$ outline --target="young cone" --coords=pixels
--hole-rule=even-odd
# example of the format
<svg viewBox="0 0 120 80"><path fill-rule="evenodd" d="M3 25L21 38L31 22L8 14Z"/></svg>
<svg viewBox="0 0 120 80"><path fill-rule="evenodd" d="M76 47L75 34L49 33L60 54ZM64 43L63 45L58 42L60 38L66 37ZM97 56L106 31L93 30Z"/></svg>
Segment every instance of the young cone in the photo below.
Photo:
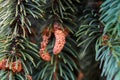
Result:
<svg viewBox="0 0 120 80"><path fill-rule="evenodd" d="M60 53L64 46L66 42L65 38L66 40L66 36L64 32L61 28L61 25L59 23L55 23L54 26L54 30L55 40L56 38L55 44L53 49L53 53L56 55Z"/></svg>
<svg viewBox="0 0 120 80"><path fill-rule="evenodd" d="M49 53L47 52L45 53L41 53L40 55L42 59L46 61L50 61L51 59L51 57Z"/></svg>
<svg viewBox="0 0 120 80"><path fill-rule="evenodd" d="M22 70L22 65L20 60L13 62L12 65L12 71L15 72L21 72Z"/></svg>
<svg viewBox="0 0 120 80"><path fill-rule="evenodd" d="M48 29L45 29L43 32L43 37L42 35L43 41L41 43L41 48L39 53L41 58L46 61L50 61L51 59L51 57L49 53L45 51L48 44L48 40L50 36L49 33Z"/></svg>
<svg viewBox="0 0 120 80"><path fill-rule="evenodd" d="M9 67L6 67L7 61L7 59L4 59L0 61L0 69L7 69Z"/></svg>

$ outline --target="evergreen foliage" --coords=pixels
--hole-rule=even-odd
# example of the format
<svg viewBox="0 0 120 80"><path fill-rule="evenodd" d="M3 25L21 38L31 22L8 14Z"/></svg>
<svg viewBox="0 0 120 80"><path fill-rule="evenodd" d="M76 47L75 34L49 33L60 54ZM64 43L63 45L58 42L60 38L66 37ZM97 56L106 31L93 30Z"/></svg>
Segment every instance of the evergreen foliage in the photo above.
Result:
<svg viewBox="0 0 120 80"><path fill-rule="evenodd" d="M76 33L75 34L77 38L76 42L78 43L77 46L80 47L79 56L80 54L79 58L80 56L80 66L85 75L85 80L101 80L99 74L100 76L100 70L98 70L98 67L99 63L98 63L94 60L93 59L95 56L95 43L98 37L101 36L102 32L102 29L100 25L99 16L99 9L98 4L92 3L91 5L87 5L87 6L82 8L81 12L80 14L79 12L80 16L77 21L78 22L78 26L79 26L77 29ZM89 4L87 3L88 2L82 4ZM82 5L84 6L86 5ZM87 68L88 67L90 68Z"/></svg>
<svg viewBox="0 0 120 80"><path fill-rule="evenodd" d="M72 14L77 10L77 9L73 3L73 1L71 0L48 0L47 4L45 4L45 19L46 19L44 27L41 32L44 35L46 29L48 29L49 33L48 34L46 34L50 36L48 44L46 50L50 55L51 56L51 60L48 62L47 62L42 59L42 61L38 62L38 66L39 68L34 72L35 74L34 79L37 80L42 80L40 79L47 80L75 80L77 79L77 75L73 72L77 72L79 71L77 63L79 61L78 54L76 48L77 48L76 45L75 39L71 39L74 37L70 35L73 34L75 30L76 29L74 29L76 25L75 22L75 15ZM55 45L56 39L54 28L55 24L61 25L60 26L61 30L67 33L66 40L66 42L63 49L62 50L58 55L55 55L53 49ZM73 0L77 2L79 1L77 0ZM61 37L58 34L59 38ZM62 41L60 42L65 42L63 41ZM60 44L59 42L58 46ZM41 44L42 46L42 43Z"/></svg>
<svg viewBox="0 0 120 80"><path fill-rule="evenodd" d="M40 2L28 0L11 0L2 0L0 3L0 34L1 32L0 39L1 46L0 57L1 60L0 67L3 70L0 70L1 76L0 74L0 79L3 80L23 80L28 79L28 75L31 75L32 73L32 68L30 63L29 62L33 63L33 66L37 66L36 65L34 61L33 56L38 57L39 57L39 55L35 53L38 53L37 46L29 41L26 36L26 31L27 31L31 32L30 27L31 27L31 23L28 17L30 15L31 15L36 18L41 17L40 15L42 15L42 11L40 7L42 5L38 3Z"/></svg>
<svg viewBox="0 0 120 80"><path fill-rule="evenodd" d="M120 6L119 7L120 3L119 0L113 1L115 0L106 0L101 6L100 12L101 12L100 20L104 26L103 33L100 38L98 38L96 45L96 60L100 60L101 61L100 63L100 67L104 68L102 70L102 74L100 75L105 76L107 76L107 80L118 80L120 79L119 75L120 77L120 71L119 62L120 64L119 55L119 51L120 47L119 44L119 40L120 34L119 36L120 31L119 31L120 29L119 20L120 22L119 18L120 10L119 12Z"/></svg>
<svg viewBox="0 0 120 80"><path fill-rule="evenodd" d="M103 80L104 77L107 80L120 80L120 61L119 57L120 49L119 43L120 31L120 0L104 0L106 1L98 0L0 0L0 80ZM101 70L97 68L100 66ZM101 74L101 77L98 75Z"/></svg>

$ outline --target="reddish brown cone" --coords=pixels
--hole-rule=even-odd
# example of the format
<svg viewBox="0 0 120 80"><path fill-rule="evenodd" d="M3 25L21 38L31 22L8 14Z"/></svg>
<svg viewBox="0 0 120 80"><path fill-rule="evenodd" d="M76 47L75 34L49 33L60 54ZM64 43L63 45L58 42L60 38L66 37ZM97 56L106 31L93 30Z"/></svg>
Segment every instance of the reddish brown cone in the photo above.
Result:
<svg viewBox="0 0 120 80"><path fill-rule="evenodd" d="M54 25L54 30L55 40L56 38L55 44L53 49L53 53L56 55L60 53L64 46L66 42L65 38L66 40L66 36L64 32L61 28L60 24L56 23Z"/></svg>
<svg viewBox="0 0 120 80"><path fill-rule="evenodd" d="M50 61L51 59L51 57L49 53L48 52L46 53L41 53L40 55L42 59L46 61Z"/></svg>
<svg viewBox="0 0 120 80"><path fill-rule="evenodd" d="M109 36L107 35L103 35L102 38L102 45L105 46L108 44Z"/></svg>
<svg viewBox="0 0 120 80"><path fill-rule="evenodd" d="M47 29L46 28L43 32L42 38L43 40L41 43L41 48L39 52L41 58L46 61L50 61L51 59L51 57L49 53L45 51L49 41L50 33L49 35L49 30Z"/></svg>
<svg viewBox="0 0 120 80"><path fill-rule="evenodd" d="M109 40L109 36L108 35L104 35L102 38L103 41L105 41Z"/></svg>
<svg viewBox="0 0 120 80"><path fill-rule="evenodd" d="M22 70L22 65L20 60L13 62L12 65L12 71L15 72L21 72ZM18 65L18 66L15 65L19 64Z"/></svg>
<svg viewBox="0 0 120 80"><path fill-rule="evenodd" d="M6 67L7 61L7 59L4 59L0 61L0 69L8 69L8 67ZM8 66L9 66L9 65L8 64Z"/></svg>

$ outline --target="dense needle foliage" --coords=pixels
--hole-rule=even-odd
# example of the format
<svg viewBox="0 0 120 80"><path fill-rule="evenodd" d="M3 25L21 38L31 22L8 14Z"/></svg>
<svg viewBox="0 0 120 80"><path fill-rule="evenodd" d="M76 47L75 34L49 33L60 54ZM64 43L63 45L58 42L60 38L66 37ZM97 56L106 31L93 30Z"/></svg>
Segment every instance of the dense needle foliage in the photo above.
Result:
<svg viewBox="0 0 120 80"><path fill-rule="evenodd" d="M120 36L120 0L0 0L0 80L105 80L120 80L120 54L119 56L120 50L120 44L119 40Z"/></svg>

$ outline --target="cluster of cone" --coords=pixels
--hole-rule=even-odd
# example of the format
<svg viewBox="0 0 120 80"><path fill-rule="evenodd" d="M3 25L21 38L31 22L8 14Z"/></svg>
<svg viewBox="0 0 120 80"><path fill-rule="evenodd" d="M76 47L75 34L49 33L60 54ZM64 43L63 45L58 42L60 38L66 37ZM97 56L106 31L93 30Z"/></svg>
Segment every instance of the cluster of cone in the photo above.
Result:
<svg viewBox="0 0 120 80"><path fill-rule="evenodd" d="M1 69L4 70L12 70L12 72L17 73L21 72L23 68L22 65L21 61L19 60L15 61L11 63L12 64L10 69L10 64L9 62L8 64L8 59L4 59L0 61L0 71ZM27 79L30 80L32 80L32 76L28 75L27 74Z"/></svg>
<svg viewBox="0 0 120 80"><path fill-rule="evenodd" d="M0 61L0 69L6 70L7 69L11 70L15 73L21 72L22 70L22 65L20 60L15 61L11 63L12 64L10 69L10 64L6 62L8 61L8 59L4 59Z"/></svg>
<svg viewBox="0 0 120 80"><path fill-rule="evenodd" d="M53 50L53 54L58 55L61 51L63 48L66 42L66 34L67 32L62 30L61 25L60 24L56 22L55 24L54 22L53 29L53 30L55 38L55 42ZM50 61L51 60L51 56L50 55L47 51L46 48L48 44L50 36L49 33L51 32L47 29L46 29L43 34L42 39L43 37L43 41L41 43L41 47L40 52L39 52L42 59L46 61Z"/></svg>

